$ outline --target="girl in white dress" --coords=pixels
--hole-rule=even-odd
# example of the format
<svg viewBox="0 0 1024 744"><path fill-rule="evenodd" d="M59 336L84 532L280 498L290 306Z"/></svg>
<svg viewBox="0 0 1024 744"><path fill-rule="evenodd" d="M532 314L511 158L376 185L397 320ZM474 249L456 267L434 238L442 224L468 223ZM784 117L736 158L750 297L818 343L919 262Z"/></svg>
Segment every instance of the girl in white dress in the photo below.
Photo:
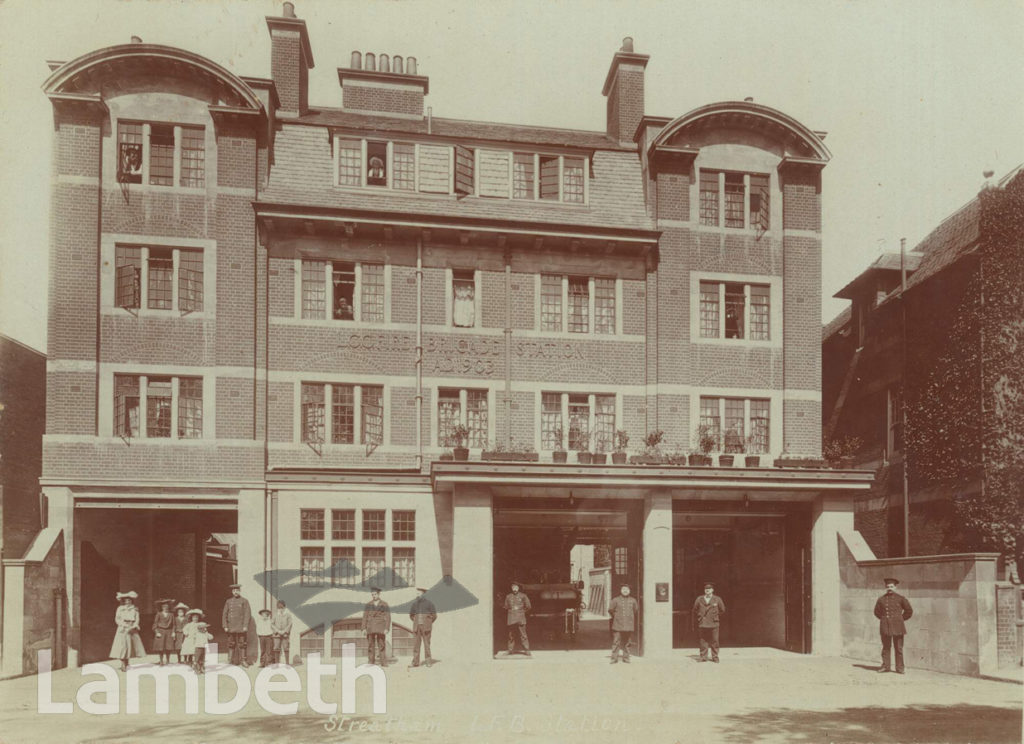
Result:
<svg viewBox="0 0 1024 744"><path fill-rule="evenodd" d="M203 616L203 612L197 608L189 610L186 614L187 621L183 628L183 639L181 649L181 658L183 662L189 665L193 665L196 646L196 633L198 624Z"/></svg>

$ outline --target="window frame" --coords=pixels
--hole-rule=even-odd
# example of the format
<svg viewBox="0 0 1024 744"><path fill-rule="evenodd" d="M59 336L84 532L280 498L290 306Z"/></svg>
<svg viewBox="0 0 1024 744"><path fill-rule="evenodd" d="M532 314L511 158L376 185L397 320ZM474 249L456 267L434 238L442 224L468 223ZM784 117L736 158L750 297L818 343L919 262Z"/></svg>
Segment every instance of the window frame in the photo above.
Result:
<svg viewBox="0 0 1024 744"><path fill-rule="evenodd" d="M483 284L481 270L474 268L461 269L457 268L448 268L444 271L446 275L445 312L445 327L455 332L478 332L482 325L482 315L483 299L481 290ZM473 322L469 325L457 325L455 321L455 292L456 282L466 282L470 281L464 276L472 272L473 294ZM464 274L457 278L455 274Z"/></svg>
<svg viewBox="0 0 1024 744"><path fill-rule="evenodd" d="M782 292L782 278L774 275L757 275L704 272L690 272L690 342L696 343L759 347L781 347L783 343ZM739 319L739 325L742 329L742 337L729 337L728 294L730 286L735 287L742 284L742 315ZM766 329L767 338L750 338L753 332ZM711 323L717 326L716 335L707 335Z"/></svg>
<svg viewBox="0 0 1024 744"><path fill-rule="evenodd" d="M514 201L582 206L589 206L591 157L583 155L485 147L473 147L473 196L485 199L506 199ZM494 184L505 187L491 190L485 195L481 193L480 179L482 153L492 153L507 159L507 178ZM517 184L525 183L524 179L518 177L516 162L525 163L528 158L532 158L529 177L529 196L525 195L526 189L517 190ZM546 197L544 186L544 167L545 163L553 163L557 172L551 177L558 190L552 195ZM568 189L569 170L579 167L581 182L579 189ZM577 192L580 198L570 198Z"/></svg>
<svg viewBox="0 0 1024 744"><path fill-rule="evenodd" d="M207 251L204 247L146 243L130 241L115 241L113 245L113 260L112 307L135 314L172 315L185 316L195 314L202 316L207 305ZM168 260L160 255L170 252L170 274L167 280L170 296L168 300L169 307L153 307L154 262ZM135 274L132 304L125 304L121 295L124 276L121 269L135 264ZM184 299L188 294L182 289L186 281L193 281L196 289L190 306L186 306ZM188 280L186 272L197 273L201 274L198 280ZM127 253L136 251L137 255L131 256L130 260L122 261Z"/></svg>
<svg viewBox="0 0 1024 744"><path fill-rule="evenodd" d="M711 451L716 453L731 454L743 452L762 455L770 454L775 440L774 424L777 414L775 400L767 395L740 395L722 392L702 392L695 395L697 415L695 419L700 427L708 425L715 431L716 447ZM737 403L742 404L742 430L739 434L741 447L726 444L730 434L729 420L735 420L735 407ZM755 432L755 428L764 433L765 446L756 452L748 447L750 438ZM756 427L754 421L763 418L754 416L755 403L766 412L765 425ZM709 424L709 411L713 411L713 417L717 424ZM734 410L730 414L730 406Z"/></svg>
<svg viewBox="0 0 1024 744"><path fill-rule="evenodd" d="M209 153L208 128L205 123L141 120L127 117L117 119L114 128L114 174L118 183L136 185L148 189L174 189L197 192L204 191L210 186L211 171ZM170 179L170 183L154 182L153 166L154 162L154 129L171 129L171 145L160 145L170 148L170 175L161 177ZM125 169L128 149L135 150L140 161L137 168ZM138 134L125 132L126 136L137 141L123 141L122 127L140 127ZM202 153L202 155L189 157L186 153ZM201 141L202 148L194 146ZM199 171L200 175L196 176L194 171Z"/></svg>
<svg viewBox="0 0 1024 744"><path fill-rule="evenodd" d="M772 214L772 176L770 171L747 171L730 168L720 168L699 166L696 181L696 192L694 220L700 228L717 230L755 232L760 235L771 230L775 221ZM760 207L756 214L751 210L754 202ZM713 182L718 182L715 190L708 188ZM715 193L714 200L708 196ZM754 198L755 189L760 189ZM741 224L736 224L739 215ZM733 197L738 193L739 201ZM709 218L713 211L714 219Z"/></svg>
<svg viewBox="0 0 1024 744"><path fill-rule="evenodd" d="M466 443L467 448L474 450L483 450L493 441L495 420L494 411L494 394L491 388L441 386L435 389L434 425L432 433L434 447L444 449L450 449L455 446L450 439L442 437L441 412L441 400L457 400L458 407L452 420L454 424L460 424L470 430L470 436ZM486 405L483 413L486 419L485 428L470 429L470 393L479 394Z"/></svg>
<svg viewBox="0 0 1024 744"><path fill-rule="evenodd" d="M586 276L575 274L559 274L543 272L535 275L535 332L577 338L584 336L613 336L622 335L622 281L620 277L604 276ZM585 330L573 330L570 323L572 315L572 296L571 287L574 282L586 282ZM547 319L552 316L552 311L546 308L556 303L544 301L556 296L551 290L554 286L556 277L561 285L561 293L558 305L560 315L559 328L546 327ZM599 312L603 309L599 303L599 293L601 302L610 300L610 312ZM597 322L599 317L611 317L611 325Z"/></svg>
<svg viewBox="0 0 1024 744"><path fill-rule="evenodd" d="M391 264L386 262L366 261L356 259L299 257L295 259L295 301L294 316L298 321L334 324L361 324L378 326L390 323L391 273ZM352 318L335 318L338 296L336 278L341 272L340 267L353 266L354 279L353 283ZM377 310L370 319L366 317L372 309ZM307 299L316 303L312 307ZM379 269L380 282L376 281Z"/></svg>
<svg viewBox="0 0 1024 744"><path fill-rule="evenodd" d="M110 401L111 421L109 430L112 436L120 438L125 441L144 440L151 442L178 442L204 440L210 431L208 420L215 404L207 398L207 393L211 388L210 381L203 375L175 373L151 375L128 371L114 370L110 376ZM169 396L159 396L168 402L160 409L166 412L167 435L162 435L150 429L151 400L158 399L150 396L152 383L163 384L166 380L169 384ZM135 431L125 427L129 420L130 408L126 405L122 408L118 398L123 390L125 399L134 400L135 420ZM192 384L198 384L200 397L181 394L182 381ZM187 401L198 401L198 405L188 406L182 404ZM135 381L130 388L122 383ZM189 431L199 433L194 436L187 435Z"/></svg>
<svg viewBox="0 0 1024 744"><path fill-rule="evenodd" d="M570 431L572 427L571 412L573 405L587 407L586 433L587 437L587 451L597 452L598 432L603 431L608 435L603 452L613 452L615 431L622 426L622 397L613 391L595 391L589 392L544 390L537 393L537 409L540 413L535 445L538 451L552 451L556 449L553 433L560 427L562 431L561 449L568 451L584 451L573 447L580 442L574 441ZM557 395L560 408L556 409L546 403L554 402ZM602 410L598 403L603 403L606 407ZM550 424L557 418L558 424ZM611 405L607 408L609 400Z"/></svg>
<svg viewBox="0 0 1024 744"><path fill-rule="evenodd" d="M295 408L294 443L299 444L343 448L363 447L369 434L366 418L368 412L364 408L364 400L369 392L379 391L382 411L381 432L380 439L374 446L382 446L388 441L390 434L387 414L389 407L390 390L387 385L353 382L313 380L300 380L295 386ZM353 441L335 441L334 420L335 392L335 388L352 388L352 427ZM304 394L307 388L322 390L322 421L323 433L322 440L307 439Z"/></svg>

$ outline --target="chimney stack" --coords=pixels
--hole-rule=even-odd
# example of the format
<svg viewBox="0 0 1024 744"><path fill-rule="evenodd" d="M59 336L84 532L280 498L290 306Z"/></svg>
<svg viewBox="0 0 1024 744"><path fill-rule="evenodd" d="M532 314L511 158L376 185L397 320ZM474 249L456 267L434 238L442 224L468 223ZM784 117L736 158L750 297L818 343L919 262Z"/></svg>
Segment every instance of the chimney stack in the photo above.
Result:
<svg viewBox="0 0 1024 744"><path fill-rule="evenodd" d="M356 113L391 116L400 118L423 119L424 98L429 92L429 78L417 75L417 58L381 53L352 51L350 68L338 68L339 82L342 88L342 105L345 110Z"/></svg>
<svg viewBox="0 0 1024 744"><path fill-rule="evenodd" d="M132 35L130 40L132 44L141 44L142 42L142 38L136 35Z"/></svg>
<svg viewBox="0 0 1024 744"><path fill-rule="evenodd" d="M280 103L279 116L286 118L299 116L308 110L308 71L314 67L314 62L305 21L296 17L293 2L284 2L282 16L266 18L272 42L271 57L271 75L275 85Z"/></svg>
<svg viewBox="0 0 1024 744"><path fill-rule="evenodd" d="M606 130L609 137L623 144L632 144L634 136L644 114L644 79L645 69L649 60L649 55L635 53L633 39L625 36L621 49L614 56L601 93L607 97L607 125Z"/></svg>

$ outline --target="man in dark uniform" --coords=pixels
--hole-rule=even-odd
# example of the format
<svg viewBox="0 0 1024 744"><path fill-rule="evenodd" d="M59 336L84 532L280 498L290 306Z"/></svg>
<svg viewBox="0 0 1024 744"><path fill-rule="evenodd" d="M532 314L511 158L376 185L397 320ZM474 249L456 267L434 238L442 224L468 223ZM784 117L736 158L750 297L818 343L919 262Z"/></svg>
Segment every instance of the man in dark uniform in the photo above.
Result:
<svg viewBox="0 0 1024 744"><path fill-rule="evenodd" d="M622 659L624 663L630 663L630 648L633 634L637 626L639 609L637 599L630 596L630 585L624 584L620 589L620 595L614 598L609 605L609 611L613 640L611 661L614 665L618 660L618 651L622 650Z"/></svg>
<svg viewBox="0 0 1024 744"><path fill-rule="evenodd" d="M896 578L885 578L886 592L876 602L873 613L880 621L880 631L882 646L882 664L877 672L890 672L890 649L895 647L895 671L899 674L904 674L903 642L906 630L904 621L910 619L913 613L912 607L907 599L894 591L899 583Z"/></svg>
<svg viewBox="0 0 1024 744"><path fill-rule="evenodd" d="M422 642L425 652L425 665L429 667L432 663L430 644L432 625L437 616L434 604L426 597L427 589L418 587L419 594L410 607L410 618L415 636L414 654L411 666L418 667L420 663L420 647Z"/></svg>
<svg viewBox="0 0 1024 744"><path fill-rule="evenodd" d="M366 635L368 643L368 660L370 664L376 664L382 667L386 666L386 650L385 635L391 630L391 617L389 605L380 598L380 588L371 586L371 601L365 605L362 621L362 629Z"/></svg>
<svg viewBox="0 0 1024 744"><path fill-rule="evenodd" d="M725 611L724 602L718 597L714 595L714 585L709 582L704 585L704 595L698 597L695 601L692 614L694 626L698 629L700 645L700 662L707 662L708 649L710 645L712 662L719 663L719 630L721 618Z"/></svg>
<svg viewBox="0 0 1024 744"><path fill-rule="evenodd" d="M532 656L526 631L526 613L532 609L529 598L525 594L520 592L520 585L515 581L511 585L511 592L505 598L504 607L507 612L508 642L508 655L514 654L517 641L526 656Z"/></svg>
<svg viewBox="0 0 1024 744"><path fill-rule="evenodd" d="M229 663L246 667L250 666L247 659L247 637L251 615L251 609L247 600L241 596L240 584L233 584L229 586L233 595L226 600L222 614L222 625L228 637Z"/></svg>

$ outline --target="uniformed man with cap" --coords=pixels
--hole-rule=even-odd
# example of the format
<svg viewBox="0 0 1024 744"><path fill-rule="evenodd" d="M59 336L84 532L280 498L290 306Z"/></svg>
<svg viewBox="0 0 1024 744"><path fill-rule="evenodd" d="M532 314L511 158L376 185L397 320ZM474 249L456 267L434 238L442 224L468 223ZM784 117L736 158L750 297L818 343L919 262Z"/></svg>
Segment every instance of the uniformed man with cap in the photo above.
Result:
<svg viewBox="0 0 1024 744"><path fill-rule="evenodd" d="M526 631L526 613L532 609L528 596L520 591L520 586L518 582L511 582L511 592L505 596L504 608L507 612L508 644L508 655L514 654L517 643L521 648L523 653L527 656L532 656Z"/></svg>
<svg viewBox="0 0 1024 744"><path fill-rule="evenodd" d="M233 595L226 600L222 614L222 626L228 638L229 663L249 667L247 656L247 636L250 622L252 615L250 606L247 600L241 596L241 587L238 583L229 585Z"/></svg>
<svg viewBox="0 0 1024 744"><path fill-rule="evenodd" d="M623 584L620 589L620 595L614 598L609 605L610 624L613 636L611 663L615 664L618 660L618 653L621 648L623 663L630 663L630 648L632 644L632 637L638 625L639 606L635 597L630 596L630 588L628 584Z"/></svg>
<svg viewBox="0 0 1024 744"><path fill-rule="evenodd" d="M429 667L433 663L430 644L433 623L437 616L435 605L426 596L428 589L417 586L418 597L413 601L409 612L413 630L415 634L415 640L413 660L411 666L418 667L420 663L420 648L422 643L425 655L424 664Z"/></svg>
<svg viewBox="0 0 1024 744"><path fill-rule="evenodd" d="M715 663L719 663L719 632L721 617L725 611L724 603L720 597L714 595L714 584L708 581L704 586L704 594L696 599L693 608L693 623L699 632L700 652L700 662L706 662L708 657L708 651L709 645L711 650L711 660Z"/></svg>
<svg viewBox="0 0 1024 744"><path fill-rule="evenodd" d="M365 605L362 621L362 630L366 635L368 643L368 660L370 664L376 664L382 667L386 666L386 652L385 635L391 630L391 617L389 605L380 598L380 587L372 586L371 591L371 601Z"/></svg>
<svg viewBox="0 0 1024 744"><path fill-rule="evenodd" d="M890 649L895 648L895 671L900 674L905 673L903 650L903 643L906 630L904 621L910 619L913 613L912 607L907 599L895 591L899 581L892 577L884 579L886 591L876 602L873 612L880 622L880 633L882 645L882 663L877 672L891 672L890 660L891 654Z"/></svg>

